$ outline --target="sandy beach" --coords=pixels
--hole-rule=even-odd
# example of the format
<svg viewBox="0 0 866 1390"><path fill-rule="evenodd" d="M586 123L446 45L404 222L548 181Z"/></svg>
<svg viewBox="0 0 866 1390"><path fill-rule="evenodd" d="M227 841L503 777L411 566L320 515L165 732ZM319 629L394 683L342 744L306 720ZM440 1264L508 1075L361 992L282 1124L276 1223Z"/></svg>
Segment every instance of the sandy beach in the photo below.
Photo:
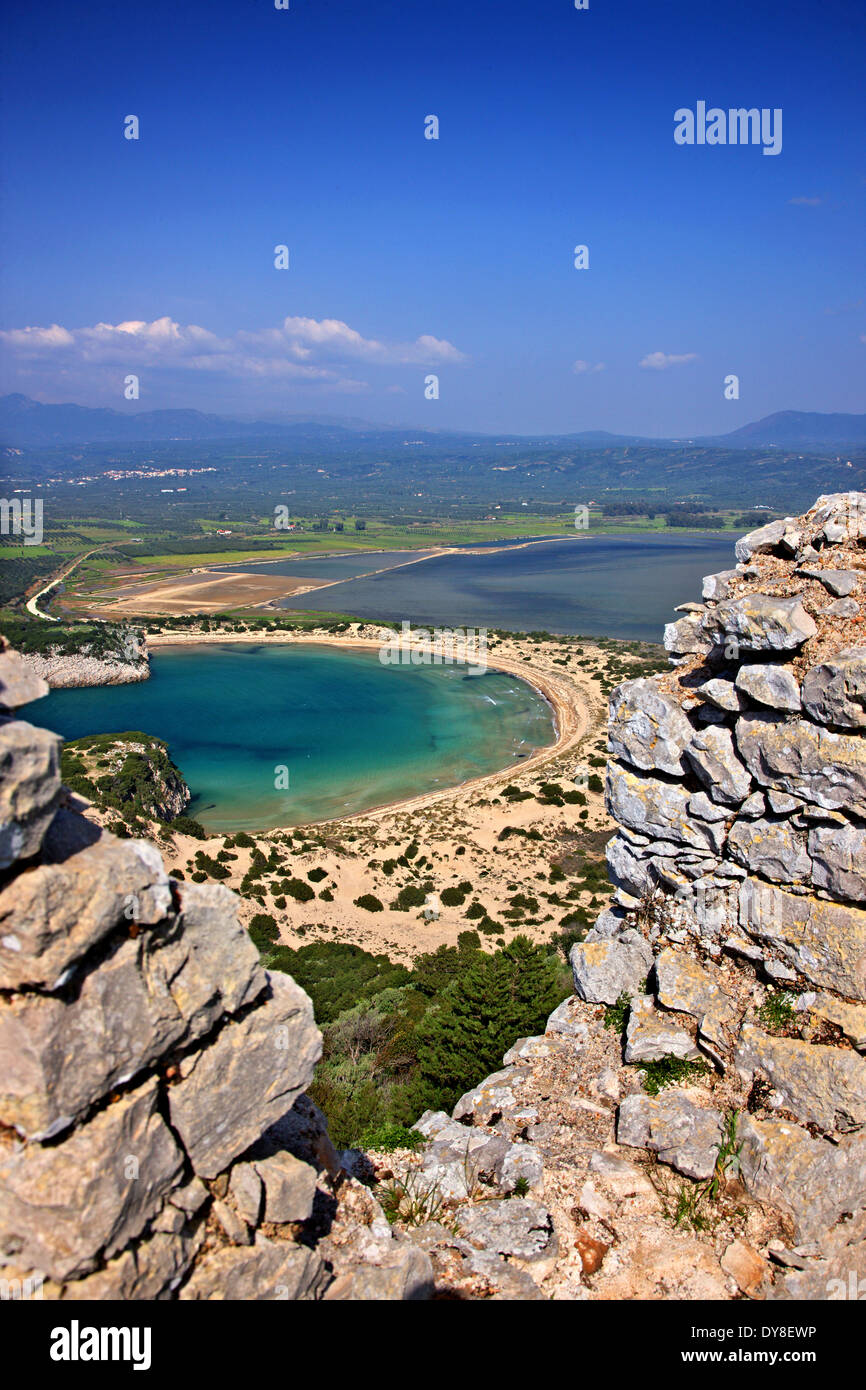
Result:
<svg viewBox="0 0 866 1390"><path fill-rule="evenodd" d="M600 863L611 826L604 809L600 777L603 768L607 701L602 686L609 655L592 643L505 637L489 639L488 665L526 681L546 699L554 713L555 741L523 760L468 782L316 825L272 830L253 836L257 847L276 864L248 889L241 913L246 921L262 910L274 917L283 943L298 946L316 938L348 941L404 962L441 944L455 944L460 933L477 925L481 904L490 946L520 931L536 939L548 939L576 910L597 911L611 890L594 882L560 900L557 890L563 863L570 875ZM320 644L376 652L393 631L361 623L343 637L330 633L163 633L148 636L149 647L236 643ZM255 852L232 844L233 836L213 835L205 843L184 835L174 835L175 857L168 853L168 863L189 878L200 850L212 859L222 850L237 858L226 859L229 887L239 889ZM407 911L395 905L401 889L419 884L438 898L446 888L463 899L428 916L417 906ZM286 878L300 880L316 890L307 902L299 902L279 890ZM581 798L556 805L545 791L552 784ZM357 901L374 898L382 910L369 911Z"/></svg>

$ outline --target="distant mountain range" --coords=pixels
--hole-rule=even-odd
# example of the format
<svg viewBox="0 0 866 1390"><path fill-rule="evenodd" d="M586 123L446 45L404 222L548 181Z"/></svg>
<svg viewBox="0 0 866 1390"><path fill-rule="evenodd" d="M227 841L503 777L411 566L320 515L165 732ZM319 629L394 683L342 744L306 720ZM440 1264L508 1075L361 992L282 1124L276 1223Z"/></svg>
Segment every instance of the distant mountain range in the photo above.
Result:
<svg viewBox="0 0 866 1390"><path fill-rule="evenodd" d="M823 449L866 444L866 414L839 414L791 411L779 412L723 435L673 439L664 439L589 431L565 435L531 436L495 436L459 431L430 431L411 426L385 426L355 421L296 419L285 421L239 420L189 409L168 409L128 413L106 408L91 408L70 403L44 404L17 393L0 397L0 444L7 447L48 447L67 444L128 443L173 440L193 441L265 438L313 445L339 439L350 445L353 436L368 442L373 438L394 440L409 433L417 442L484 441L506 438L534 444L569 444L591 448L632 446L665 448L690 444L740 449L775 447L786 449L811 448Z"/></svg>

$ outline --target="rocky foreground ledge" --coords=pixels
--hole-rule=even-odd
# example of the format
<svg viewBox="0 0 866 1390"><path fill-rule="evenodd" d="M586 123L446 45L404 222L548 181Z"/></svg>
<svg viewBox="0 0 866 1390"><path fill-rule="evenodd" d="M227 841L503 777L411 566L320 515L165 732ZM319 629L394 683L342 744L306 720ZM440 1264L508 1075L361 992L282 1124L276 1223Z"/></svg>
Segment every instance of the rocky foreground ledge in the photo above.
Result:
<svg viewBox="0 0 866 1390"><path fill-rule="evenodd" d="M335 1154L322 1116L305 1096L321 1047L308 997L287 977L264 972L226 889L170 881L152 845L112 839L62 805L56 736L14 718L14 710L45 691L12 652L0 653L0 868L0 1263L7 1287L40 1284L46 1298L339 1299L847 1298L866 1273L866 665L866 494L823 497L805 517L772 524L738 543L738 568L706 579L703 598L666 632L673 670L617 688L611 703L608 804L620 827L608 850L616 901L571 953L576 993L554 1012L542 1037L518 1040L496 1072L445 1113L423 1115L417 1152Z"/></svg>

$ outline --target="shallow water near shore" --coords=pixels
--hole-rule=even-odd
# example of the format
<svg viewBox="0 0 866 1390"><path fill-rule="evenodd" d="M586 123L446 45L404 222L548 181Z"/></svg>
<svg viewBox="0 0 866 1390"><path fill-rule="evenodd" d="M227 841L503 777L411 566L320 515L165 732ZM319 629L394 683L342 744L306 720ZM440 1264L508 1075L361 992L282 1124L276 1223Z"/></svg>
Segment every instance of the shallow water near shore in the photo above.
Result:
<svg viewBox="0 0 866 1390"><path fill-rule="evenodd" d="M165 739L194 796L187 812L213 831L256 831L340 817L446 787L520 763L536 749L554 742L552 709L538 692L515 676L492 670L474 676L464 666L383 666L376 653L311 646L267 646L243 643L162 647L151 653L151 680L131 685L58 690L31 707L24 716L69 738L135 729ZM288 791L275 787L281 768L288 769Z"/></svg>

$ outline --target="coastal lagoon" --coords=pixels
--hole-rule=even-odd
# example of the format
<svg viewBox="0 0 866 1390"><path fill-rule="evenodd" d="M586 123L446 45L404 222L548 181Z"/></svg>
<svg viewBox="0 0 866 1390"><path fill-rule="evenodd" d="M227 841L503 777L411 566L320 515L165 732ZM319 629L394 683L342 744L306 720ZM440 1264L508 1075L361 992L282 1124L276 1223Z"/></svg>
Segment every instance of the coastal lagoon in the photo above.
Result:
<svg viewBox="0 0 866 1390"><path fill-rule="evenodd" d="M138 684L56 690L24 714L69 739L97 733L137 730L165 739L194 796L188 812L212 831L257 831L339 817L450 786L516 764L556 738L550 706L533 688L516 677L492 670L470 676L465 667L382 665L375 652L300 645L226 644L160 647L151 654L151 679ZM288 770L288 790L277 788L281 767Z"/></svg>
<svg viewBox="0 0 866 1390"><path fill-rule="evenodd" d="M366 620L405 620L428 626L501 628L519 632L545 630L556 633L661 642L664 624L675 619L674 609L686 594L699 593L702 576L734 566L734 538L728 534L682 535L666 534L591 536L504 548L480 554L446 554L363 578L349 578L320 590L280 600L277 606L295 610L345 612ZM309 574L312 561L295 565L290 573Z"/></svg>

